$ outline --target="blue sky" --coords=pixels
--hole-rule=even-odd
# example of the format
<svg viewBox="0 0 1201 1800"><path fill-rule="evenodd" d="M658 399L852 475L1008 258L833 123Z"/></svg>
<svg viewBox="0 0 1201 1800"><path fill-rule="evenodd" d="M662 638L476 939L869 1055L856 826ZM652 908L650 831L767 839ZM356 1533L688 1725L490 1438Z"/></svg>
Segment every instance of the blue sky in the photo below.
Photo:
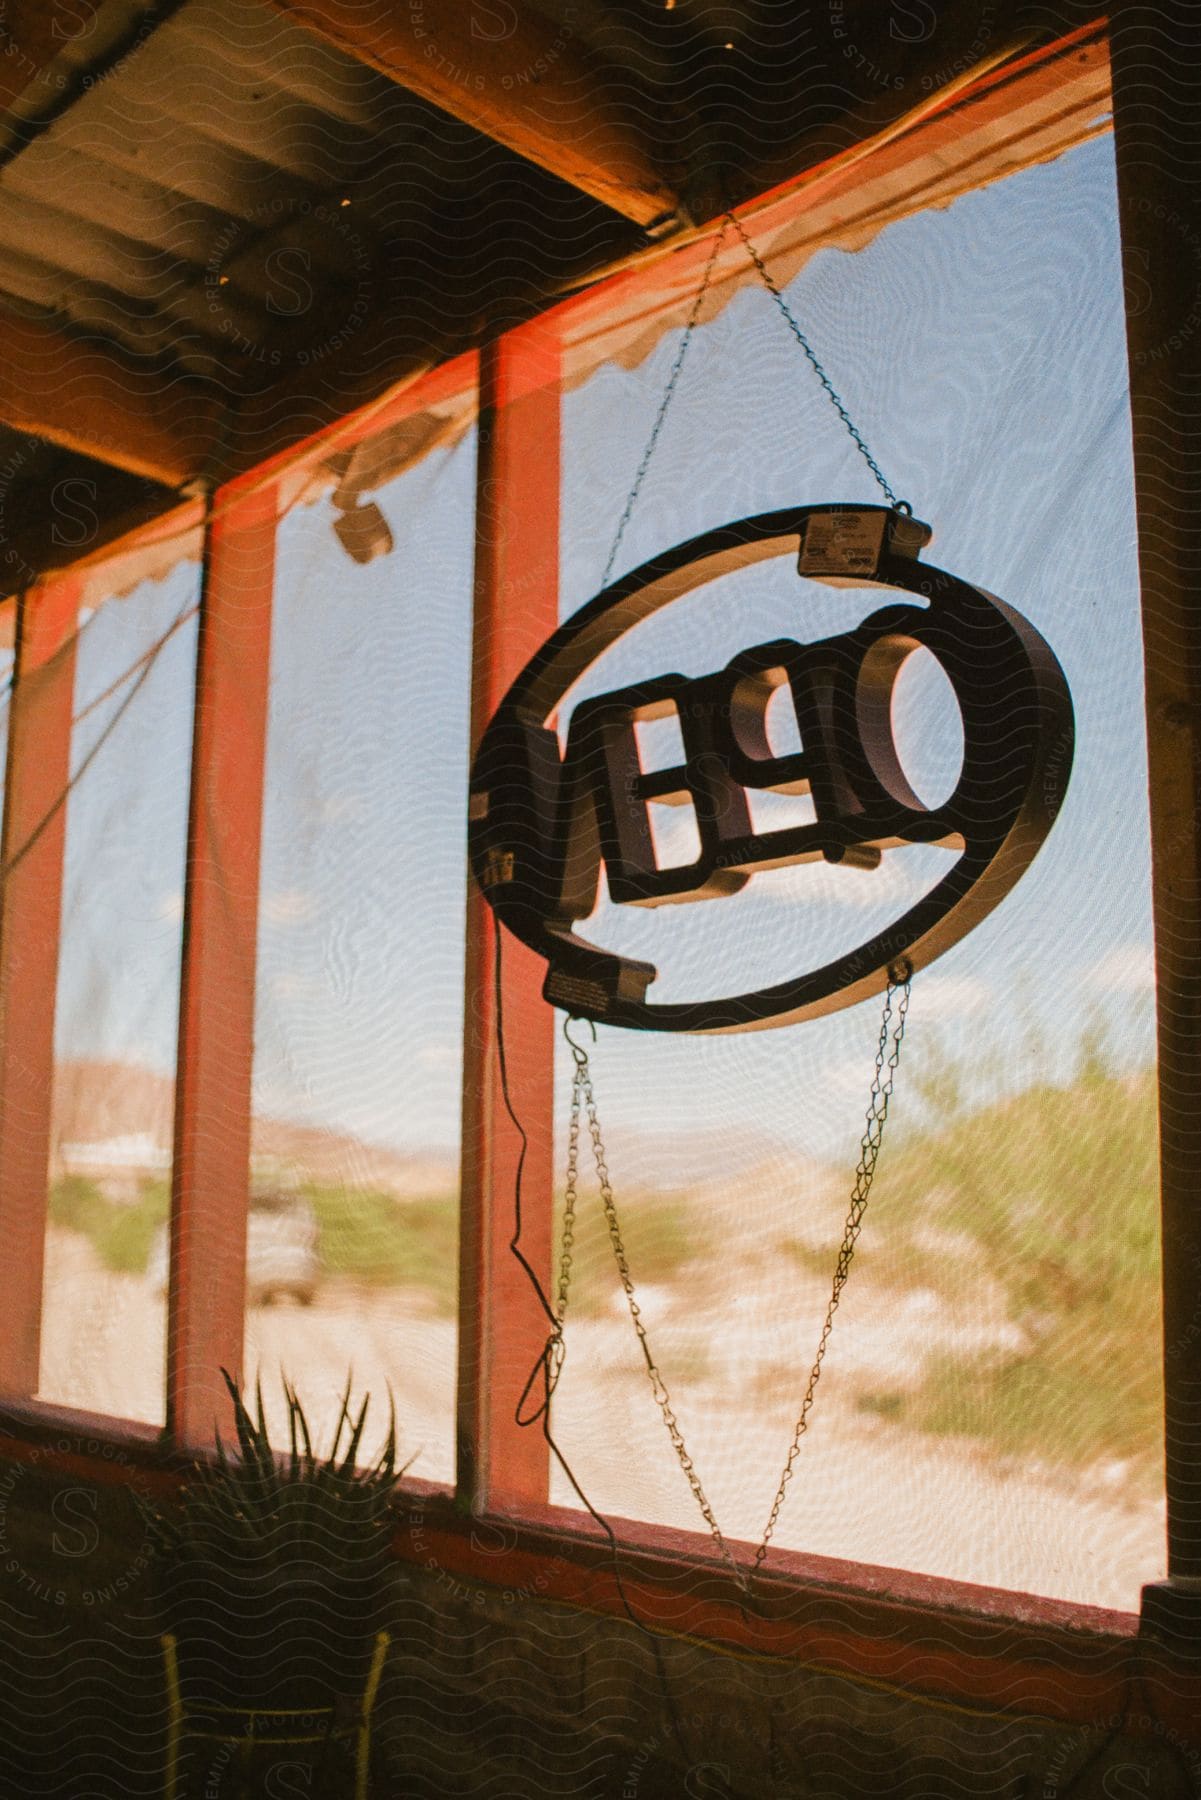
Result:
<svg viewBox="0 0 1201 1800"><path fill-rule="evenodd" d="M1001 595L1044 633L1066 669L1077 712L1078 758L1064 811L1032 869L988 920L915 983L910 1056L945 1052L970 1065L983 1035L1003 1050L1009 1086L1038 1077L1023 1036L1031 1022L1045 1035L1042 1071L1067 1075L1091 1010L1102 1008L1116 1053L1131 1067L1152 1057L1149 869L1135 545L1112 144L1103 138L1042 167L890 228L862 252L818 254L788 296L887 476L936 532L925 557ZM264 841L255 1099L261 1108L414 1150L454 1150L458 1132L473 438L415 468L376 495L397 540L392 554L360 569L334 540L327 502L295 511L281 526ZM193 636L176 638L70 802L67 927L58 1027L60 1055L113 1055L169 1070L173 1044ZM768 295L749 287L697 335L619 558L619 571L703 529L777 505L880 497ZM633 1161L686 1128L720 1161L752 1156L765 1141L826 1158L854 1150L877 1027L877 1002L808 1025L729 1039L671 1039L601 1030L596 1072L613 1130ZM861 941L945 867L945 852L891 852L876 874L809 867L757 877L742 897L692 908L605 909L590 930L661 965L661 996L740 989L821 960L835 944ZM565 399L561 547L565 612L594 593L679 340L674 333L634 372L607 366ZM786 559L713 585L624 639L583 683L579 695L666 670L701 673L774 634L810 639L853 623L878 597L806 587ZM79 701L102 689L190 598L197 572L190 566L99 613L81 641ZM956 729L932 675L915 670L903 727L928 778L952 761Z"/></svg>

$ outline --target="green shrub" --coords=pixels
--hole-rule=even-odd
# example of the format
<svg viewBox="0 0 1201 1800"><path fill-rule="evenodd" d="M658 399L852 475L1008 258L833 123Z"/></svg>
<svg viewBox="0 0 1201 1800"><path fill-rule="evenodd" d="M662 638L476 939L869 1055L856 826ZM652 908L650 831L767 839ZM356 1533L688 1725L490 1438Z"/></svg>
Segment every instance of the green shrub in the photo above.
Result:
<svg viewBox="0 0 1201 1800"><path fill-rule="evenodd" d="M144 1274L155 1234L168 1217L170 1201L169 1185L163 1181L144 1182L136 1199L125 1203L108 1199L96 1183L85 1177L66 1175L51 1184L48 1213L52 1223L86 1236L104 1267L123 1273Z"/></svg>
<svg viewBox="0 0 1201 1800"><path fill-rule="evenodd" d="M311 1186L305 1190L320 1225L320 1260L330 1274L350 1277L369 1284L423 1290L445 1317L454 1315L458 1292L458 1197L455 1193L404 1201L382 1192ZM680 1280L689 1261L708 1254L708 1240L690 1203L674 1197L634 1194L620 1208L635 1283L650 1285ZM581 1186L576 1237L576 1266L570 1307L579 1317L605 1309L618 1281L597 1198L588 1186ZM554 1265L557 1273L562 1202L556 1210Z"/></svg>
<svg viewBox="0 0 1201 1800"><path fill-rule="evenodd" d="M1156 1093L1153 1071L1120 1079L1090 1052L1074 1084L1059 1088L1043 1085L971 1111L958 1106L944 1129L924 1132L885 1150L864 1240L864 1264L900 1287L929 1287L951 1299L963 1291L969 1265L1000 1286L1009 1316L1026 1334L1026 1351L961 1358L934 1356L906 1420L933 1432L968 1434L1051 1461L1081 1464L1107 1454L1158 1466L1162 1425ZM931 1227L959 1252L930 1249Z"/></svg>
<svg viewBox="0 0 1201 1800"><path fill-rule="evenodd" d="M323 1266L331 1274L346 1276L375 1285L422 1289L432 1296L439 1311L450 1315L455 1309L458 1286L458 1195L452 1194L403 1201L388 1193L311 1185L305 1190L320 1226L319 1252Z"/></svg>

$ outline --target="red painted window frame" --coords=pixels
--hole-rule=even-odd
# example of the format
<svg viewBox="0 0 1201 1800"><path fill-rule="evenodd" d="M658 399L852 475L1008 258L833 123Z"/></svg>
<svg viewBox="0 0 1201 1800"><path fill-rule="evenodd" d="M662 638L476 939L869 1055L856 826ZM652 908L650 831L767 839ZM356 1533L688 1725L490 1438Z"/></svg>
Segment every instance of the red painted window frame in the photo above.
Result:
<svg viewBox="0 0 1201 1800"><path fill-rule="evenodd" d="M177 1479L180 1451L204 1448L223 1397L213 1381L218 1359L240 1369L258 864L271 616L270 554L277 511L301 456L351 444L478 383L481 407L472 693L473 738L510 679L557 618L558 387L564 326L636 297L639 274L620 275L416 381L213 494L205 551L185 921L170 1304L168 1431L29 1401L28 1331L16 1348L1 1348L0 1453L108 1480L135 1466L168 1487ZM1130 1682L1137 1616L786 1551L776 1553L764 1605L751 1623L704 1535L618 1520L626 1588L647 1623L727 1647L801 1660L961 1700L1024 1705L1049 1717L1080 1722L1115 1716ZM489 1586L498 1584L619 1617L625 1611L606 1545L586 1516L546 1505L548 1462L540 1433L515 1425L516 1401L545 1338L542 1319L508 1254L517 1137L500 1088L495 1029L495 964L486 909L471 890L467 932L457 1489L407 1482L396 1554ZM532 960L507 945L502 978L510 1051L509 1083L517 1114L532 1133L523 1179L526 1254L544 1277L550 1266L553 1025ZM29 897L11 900L0 933L0 984L15 979L9 965L54 971L62 845L51 834ZM13 1123L11 1051L0 1045L0 1134L48 1129L48 1088L34 1119ZM1196 1679L1180 1675L1169 1686L1182 1735L1201 1744ZM121 1466L54 1446L82 1435L126 1450ZM471 1522L491 1518L505 1532L505 1574ZM212 868L236 872L233 910L213 907ZM69 748L69 718L38 740L59 760ZM72 591L70 572L41 593L48 613ZM199 1123L219 1115L226 1123L207 1144ZM796 205L794 183L764 203ZM23 770L9 768L9 789L21 798ZM18 938L35 948L31 963L12 953ZM27 1193L18 1216L28 1237L31 1216ZM231 999L228 957L243 977Z"/></svg>

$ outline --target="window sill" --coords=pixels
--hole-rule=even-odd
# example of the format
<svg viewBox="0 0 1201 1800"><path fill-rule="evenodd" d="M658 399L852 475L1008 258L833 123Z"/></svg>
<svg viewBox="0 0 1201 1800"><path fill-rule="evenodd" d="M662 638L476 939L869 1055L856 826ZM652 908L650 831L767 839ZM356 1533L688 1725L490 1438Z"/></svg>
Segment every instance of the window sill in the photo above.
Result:
<svg viewBox="0 0 1201 1800"><path fill-rule="evenodd" d="M490 1596L509 1604L556 1603L602 1617L627 1619L622 1587L637 1622L658 1633L691 1641L720 1656L787 1663L934 1704L975 1711L1033 1716L1058 1724L1112 1726L1121 1716L1154 1710L1156 1724L1201 1749L1201 1665L1184 1663L1139 1636L1139 1618L1133 1614L785 1550L775 1551L753 1599L748 1602L704 1534L614 1519L621 1554L619 1586L608 1541L589 1516L557 1506L527 1507L521 1515L468 1516L444 1485L406 1478L398 1496L394 1547L398 1560L486 1604ZM171 1445L160 1428L31 1402L0 1402L0 1458L107 1484L148 1475L168 1493L197 1456ZM753 1548L734 1543L734 1555L749 1564Z"/></svg>

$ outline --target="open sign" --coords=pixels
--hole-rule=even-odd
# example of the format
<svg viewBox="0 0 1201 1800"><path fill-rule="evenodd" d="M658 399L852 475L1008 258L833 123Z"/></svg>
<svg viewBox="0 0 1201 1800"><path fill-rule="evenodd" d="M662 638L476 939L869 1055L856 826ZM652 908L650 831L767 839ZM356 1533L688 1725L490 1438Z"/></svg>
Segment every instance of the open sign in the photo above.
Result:
<svg viewBox="0 0 1201 1800"><path fill-rule="evenodd" d="M891 975L928 964L977 924L1010 890L1036 854L1059 810L1072 766L1073 709L1064 673L1047 643L1019 613L982 589L918 560L931 528L892 508L827 504L769 513L719 528L662 554L605 590L555 631L511 686L482 737L470 780L469 851L474 874L500 921L548 961L544 997L574 1014L638 1029L709 1032L755 1029L831 1012L882 990ZM756 872L816 859L873 869L892 848L915 843L940 845L957 854L945 877L885 930L825 965L748 994L656 1005L646 999L656 968L588 942L573 930L596 907L602 863L614 903L652 906L728 896L744 888ZM828 584L901 590L850 632L811 643L782 638L744 650L721 670L693 679L670 673L592 698L575 708L563 753L549 721L571 686L616 640L654 612L723 574L791 551L801 575ZM900 669L918 647L934 655L949 681L962 717L964 750L958 782L946 801L927 808L908 784L892 733L892 695ZM700 852L686 865L662 867L656 858L649 808L688 801L695 812ZM671 769L644 770L637 740L638 724L674 713L679 719L684 759ZM809 795L813 821L756 831L748 797L754 791ZM766 709L781 686L792 695L802 748L777 756L768 742Z"/></svg>

